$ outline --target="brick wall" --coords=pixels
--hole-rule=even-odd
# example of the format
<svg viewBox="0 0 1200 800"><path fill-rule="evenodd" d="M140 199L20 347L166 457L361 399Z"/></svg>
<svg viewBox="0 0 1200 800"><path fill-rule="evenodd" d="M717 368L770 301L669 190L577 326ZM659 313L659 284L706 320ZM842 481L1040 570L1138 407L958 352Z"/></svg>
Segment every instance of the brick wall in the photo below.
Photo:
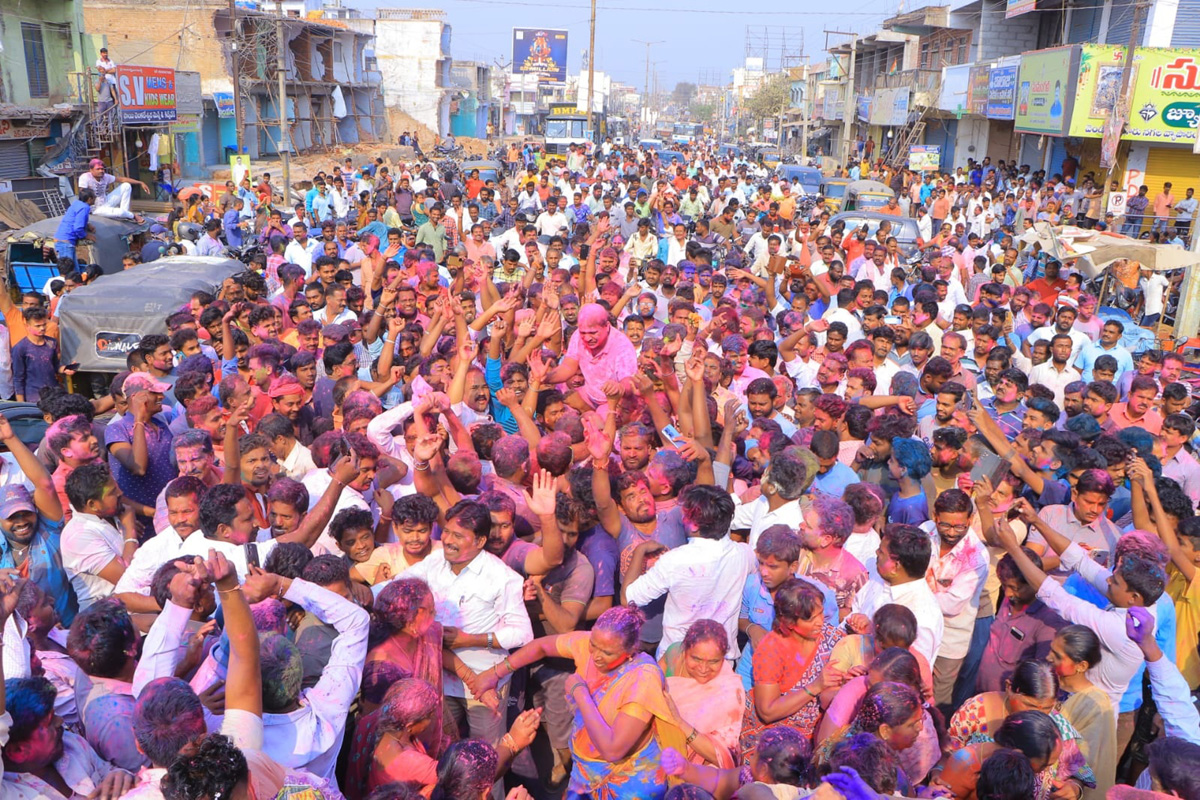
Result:
<svg viewBox="0 0 1200 800"><path fill-rule="evenodd" d="M1038 15L1035 11L1009 19L1005 19L1005 3L999 0L983 0L980 27L976 32L976 61L986 61L1037 49L1038 23Z"/></svg>

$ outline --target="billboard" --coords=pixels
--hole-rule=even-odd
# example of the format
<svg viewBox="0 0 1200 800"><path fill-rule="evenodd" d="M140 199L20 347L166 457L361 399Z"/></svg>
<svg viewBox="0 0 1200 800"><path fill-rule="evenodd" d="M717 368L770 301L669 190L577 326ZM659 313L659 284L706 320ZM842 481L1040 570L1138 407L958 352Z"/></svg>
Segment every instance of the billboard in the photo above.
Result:
<svg viewBox="0 0 1200 800"><path fill-rule="evenodd" d="M120 65L117 69L117 95L121 124L152 124L173 122L177 119L175 73L172 68Z"/></svg>
<svg viewBox="0 0 1200 800"><path fill-rule="evenodd" d="M1121 45L1098 45L1086 44L1081 47L1073 113L1070 121L1069 136L1101 137L1106 122L1115 107L1120 89L1126 47Z"/></svg>
<svg viewBox="0 0 1200 800"><path fill-rule="evenodd" d="M986 116L991 119L1006 120L1013 120L1015 112L1015 104L1018 70L1017 66L996 67L990 71L989 78Z"/></svg>
<svg viewBox="0 0 1200 800"><path fill-rule="evenodd" d="M966 111L972 115L985 116L987 108L990 84L990 67L984 64L983 66L971 67L969 71Z"/></svg>
<svg viewBox="0 0 1200 800"><path fill-rule="evenodd" d="M1058 136L1064 135L1070 120L1074 94L1072 88L1076 74L1078 47L1068 46L1022 54L1018 75L1017 104L1014 127L1017 132Z"/></svg>
<svg viewBox="0 0 1200 800"><path fill-rule="evenodd" d="M910 90L907 86L902 88L880 89L876 91L870 107L869 121L871 125L890 126L901 126L907 123L909 114Z"/></svg>
<svg viewBox="0 0 1200 800"><path fill-rule="evenodd" d="M512 67L514 74L537 75L541 80L551 82L565 82L566 78L567 46L568 34L567 30L560 30L541 28L513 28Z"/></svg>
<svg viewBox="0 0 1200 800"><path fill-rule="evenodd" d="M940 145L912 145L909 151L909 169L915 171L937 171L940 167Z"/></svg>
<svg viewBox="0 0 1200 800"><path fill-rule="evenodd" d="M1005 19L1010 18L1027 13L1036 9L1036 0L1006 0L1006 4Z"/></svg>
<svg viewBox="0 0 1200 800"><path fill-rule="evenodd" d="M1200 123L1200 49L1136 48L1134 57L1133 96L1128 120L1123 138L1127 139L1162 142L1193 143L1197 138L1197 128Z"/></svg>

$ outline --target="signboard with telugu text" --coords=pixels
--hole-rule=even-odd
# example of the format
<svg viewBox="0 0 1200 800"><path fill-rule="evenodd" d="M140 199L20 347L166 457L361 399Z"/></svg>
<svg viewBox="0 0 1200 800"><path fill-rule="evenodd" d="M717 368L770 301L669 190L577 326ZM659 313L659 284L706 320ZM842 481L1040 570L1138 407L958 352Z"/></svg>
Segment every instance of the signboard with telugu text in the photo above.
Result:
<svg viewBox="0 0 1200 800"><path fill-rule="evenodd" d="M568 31L540 28L514 28L512 44L512 70L514 74L525 75L537 75L541 81L556 82L566 82Z"/></svg>
<svg viewBox="0 0 1200 800"><path fill-rule="evenodd" d="M1194 143L1197 139L1197 129L1200 124L1200 49L1136 48L1133 63L1136 69L1132 101L1123 139L1173 143Z"/></svg>
<svg viewBox="0 0 1200 800"><path fill-rule="evenodd" d="M1017 96L1014 128L1017 132L1058 136L1064 135L1070 120L1074 96L1073 86L1078 62L1078 46L1068 46L1026 53L1022 55L1018 76Z"/></svg>
<svg viewBox="0 0 1200 800"><path fill-rule="evenodd" d="M168 123L175 121L177 117L175 83L175 70L167 68L126 65L117 66L117 96L121 123L127 125Z"/></svg>
<svg viewBox="0 0 1200 800"><path fill-rule="evenodd" d="M0 140L12 140L41 138L50 136L50 124L25 124L21 121L9 119L0 119Z"/></svg>
<svg viewBox="0 0 1200 800"><path fill-rule="evenodd" d="M989 75L988 95L986 111L986 116L990 119L1013 120L1015 112L1015 102L1018 71L1018 66L1006 66L992 69Z"/></svg>
<svg viewBox="0 0 1200 800"><path fill-rule="evenodd" d="M233 118L235 115L235 106L232 92L213 92L213 98L219 118Z"/></svg>

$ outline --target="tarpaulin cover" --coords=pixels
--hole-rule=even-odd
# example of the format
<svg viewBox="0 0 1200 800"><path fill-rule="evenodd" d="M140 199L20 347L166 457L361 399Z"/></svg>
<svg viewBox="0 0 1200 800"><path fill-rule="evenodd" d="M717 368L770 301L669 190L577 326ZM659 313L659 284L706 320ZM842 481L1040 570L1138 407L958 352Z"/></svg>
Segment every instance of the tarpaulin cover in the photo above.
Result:
<svg viewBox="0 0 1200 800"><path fill-rule="evenodd" d="M58 304L63 363L78 361L82 370L114 373L125 369L127 355L146 334L166 334L166 317L187 305L193 292L204 291L216 294L225 278L243 272L246 266L235 259L181 255L163 258L116 274L105 276L62 297Z"/></svg>
<svg viewBox="0 0 1200 800"><path fill-rule="evenodd" d="M121 219L92 214L88 222L95 228L95 241L88 244L92 251L92 258L106 274L122 270L122 257L131 250L129 243L133 236L150 228L152 223L148 221L142 223ZM55 216L40 221L7 235L7 242L23 241L36 242L48 240L52 243L63 216Z"/></svg>

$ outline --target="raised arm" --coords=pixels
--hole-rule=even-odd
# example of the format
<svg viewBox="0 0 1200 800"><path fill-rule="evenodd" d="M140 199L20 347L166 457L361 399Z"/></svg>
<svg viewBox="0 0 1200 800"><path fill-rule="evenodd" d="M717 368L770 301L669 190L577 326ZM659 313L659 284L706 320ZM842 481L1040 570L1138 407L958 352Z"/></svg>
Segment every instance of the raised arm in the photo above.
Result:
<svg viewBox="0 0 1200 800"><path fill-rule="evenodd" d="M225 688L225 710L239 710L258 715L262 715L262 696L259 636L251 614L250 606L239 585L235 569L220 552L210 550L207 562L208 573L215 582L223 610L225 626L224 631L229 641L229 655Z"/></svg>
<svg viewBox="0 0 1200 800"><path fill-rule="evenodd" d="M600 524L608 534L617 538L621 529L621 514L611 494L611 484L608 470L609 460L612 449L612 442L592 421L589 417L584 417L585 439L592 461L593 475L592 479L593 495Z"/></svg>
<svg viewBox="0 0 1200 800"><path fill-rule="evenodd" d="M357 456L351 452L336 459L329 469L331 480L328 486L317 503L302 519L299 525L295 530L277 537L278 542L298 542L307 547L312 547L330 522L341 494L349 482L358 477L359 467Z"/></svg>
<svg viewBox="0 0 1200 800"><path fill-rule="evenodd" d="M563 535L557 524L555 512L555 505L557 494L557 481L549 472L543 469L532 477L533 493L525 492L525 496L528 507L538 517L541 524L541 544L526 555L524 566L527 575L543 575L562 564L565 554Z"/></svg>
<svg viewBox="0 0 1200 800"><path fill-rule="evenodd" d="M1131 481L1134 485L1134 496L1139 495L1138 488L1148 502L1153 513L1155 528L1168 550L1172 561L1189 584L1193 581L1197 567L1191 558L1182 551L1176 528L1168 518L1163 508L1154 483L1153 474L1142 458L1136 458L1129 469Z"/></svg>
<svg viewBox="0 0 1200 800"><path fill-rule="evenodd" d="M26 479L34 485L33 498L39 514L49 521L58 523L63 517L63 509L51 477L44 465L14 433L7 418L0 414L0 441L13 456Z"/></svg>

